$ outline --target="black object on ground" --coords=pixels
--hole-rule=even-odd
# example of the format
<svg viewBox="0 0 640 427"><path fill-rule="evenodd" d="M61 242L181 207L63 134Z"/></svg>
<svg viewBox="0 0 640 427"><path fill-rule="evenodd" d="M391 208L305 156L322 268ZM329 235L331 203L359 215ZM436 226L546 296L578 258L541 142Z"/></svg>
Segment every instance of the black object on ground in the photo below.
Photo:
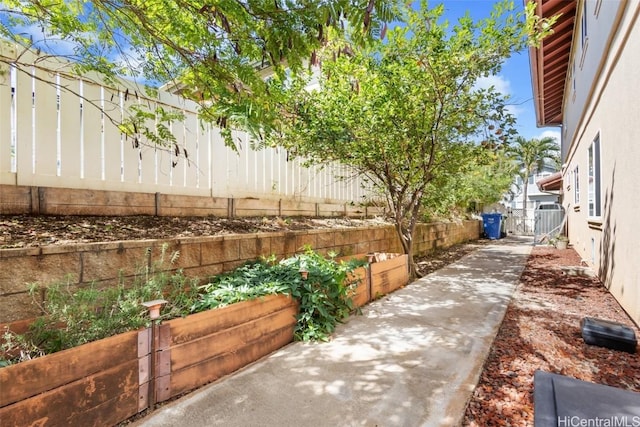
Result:
<svg viewBox="0 0 640 427"><path fill-rule="evenodd" d="M637 341L635 336L635 332L630 328L622 324L605 320L588 317L584 317L581 321L582 336L586 344L594 345L627 352L632 353L636 352Z"/></svg>
<svg viewBox="0 0 640 427"><path fill-rule="evenodd" d="M592 383L537 370L534 375L534 427L544 427L581 425L612 425L629 426L640 421L640 393L599 384Z"/></svg>

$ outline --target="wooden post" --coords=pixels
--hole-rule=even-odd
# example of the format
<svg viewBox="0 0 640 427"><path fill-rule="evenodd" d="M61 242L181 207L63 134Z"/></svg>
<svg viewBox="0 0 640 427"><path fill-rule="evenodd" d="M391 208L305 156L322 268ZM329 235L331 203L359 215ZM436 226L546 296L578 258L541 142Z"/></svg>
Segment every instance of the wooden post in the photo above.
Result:
<svg viewBox="0 0 640 427"><path fill-rule="evenodd" d="M233 198L228 198L227 212L227 217L230 219L235 217L235 199Z"/></svg>
<svg viewBox="0 0 640 427"><path fill-rule="evenodd" d="M39 215L41 212L41 199L44 199L44 194L41 188L36 186L30 186L30 215Z"/></svg>
<svg viewBox="0 0 640 427"><path fill-rule="evenodd" d="M155 195L155 216L160 216L161 206L160 207L161 201L161 194L160 192L156 192Z"/></svg>
<svg viewBox="0 0 640 427"><path fill-rule="evenodd" d="M156 371L158 340L158 332L157 334L158 325L156 321L160 316L160 309L168 301L160 299L141 303L148 309L151 322L151 347L150 351L151 357L150 365L148 399L148 406L152 412L155 408L156 398L156 381L155 379Z"/></svg>
<svg viewBox="0 0 640 427"><path fill-rule="evenodd" d="M151 345L151 338L150 328L149 328L138 331L138 369L139 389L138 412L141 412L149 407L150 385L150 375L152 362Z"/></svg>

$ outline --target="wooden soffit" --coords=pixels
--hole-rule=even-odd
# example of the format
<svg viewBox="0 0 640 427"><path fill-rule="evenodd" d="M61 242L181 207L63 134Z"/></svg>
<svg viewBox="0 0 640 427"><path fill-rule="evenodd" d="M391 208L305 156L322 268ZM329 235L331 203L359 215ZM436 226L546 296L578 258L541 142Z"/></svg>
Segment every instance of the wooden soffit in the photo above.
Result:
<svg viewBox="0 0 640 427"><path fill-rule="evenodd" d="M576 14L576 8L577 0L533 0L537 6L537 15L547 19L556 15L560 15L553 27L553 33L544 39L539 47L530 49L530 62L537 126L553 126L562 124L562 112L563 101L566 90L566 79L568 71Z"/></svg>

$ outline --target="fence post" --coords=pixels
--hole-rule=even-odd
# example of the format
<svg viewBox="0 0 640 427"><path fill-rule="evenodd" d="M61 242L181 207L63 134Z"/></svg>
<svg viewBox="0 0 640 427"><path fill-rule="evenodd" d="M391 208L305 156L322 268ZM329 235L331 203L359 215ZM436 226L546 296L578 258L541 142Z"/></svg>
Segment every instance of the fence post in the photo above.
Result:
<svg viewBox="0 0 640 427"><path fill-rule="evenodd" d="M30 214L35 215L39 215L40 213L40 197L41 199L40 191L39 187L31 186L30 189Z"/></svg>
<svg viewBox="0 0 640 427"><path fill-rule="evenodd" d="M227 207L227 217L230 219L235 217L235 199L233 198L228 198Z"/></svg>

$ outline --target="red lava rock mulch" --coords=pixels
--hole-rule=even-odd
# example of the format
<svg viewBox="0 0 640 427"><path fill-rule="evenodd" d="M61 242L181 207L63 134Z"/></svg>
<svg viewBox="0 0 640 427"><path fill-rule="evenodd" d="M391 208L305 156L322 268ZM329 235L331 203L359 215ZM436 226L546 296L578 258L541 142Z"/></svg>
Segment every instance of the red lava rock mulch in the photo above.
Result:
<svg viewBox="0 0 640 427"><path fill-rule="evenodd" d="M593 277L568 275L559 270L559 266L580 266L580 258L573 249L559 250L551 247L537 246L533 250L486 362L478 384L467 407L463 425L476 427L503 426L532 426L534 421L533 384L534 371L538 369L583 380L640 392L640 356L585 344L581 336L580 321L583 317L588 316L619 322L632 327L639 339L639 330L599 280Z"/></svg>

